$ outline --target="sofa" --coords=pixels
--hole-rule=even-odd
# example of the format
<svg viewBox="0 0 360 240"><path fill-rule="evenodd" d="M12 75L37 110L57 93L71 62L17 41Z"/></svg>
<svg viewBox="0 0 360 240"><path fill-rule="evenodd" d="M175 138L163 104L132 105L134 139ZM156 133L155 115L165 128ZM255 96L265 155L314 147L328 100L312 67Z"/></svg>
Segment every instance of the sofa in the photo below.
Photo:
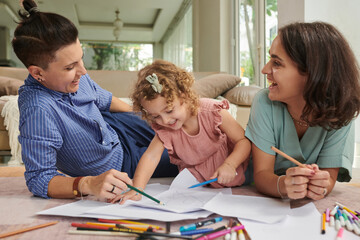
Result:
<svg viewBox="0 0 360 240"><path fill-rule="evenodd" d="M245 128L248 120L252 98L260 88L255 86L240 86L241 79L239 77L229 74L214 72L194 72L193 75L196 81L193 87L198 94L202 97L223 99L227 98L235 110L232 114L239 124ZM9 120L4 125L4 107L9 108L8 100L17 95L19 87L24 84L24 80L28 74L27 68L0 67L0 114L0 142L0 155L8 155L13 154L12 159L22 157L20 156L15 156L17 151L11 148L17 141L17 137L13 137L9 140L9 124L19 124L15 114L15 120ZM137 71L119 71L97 70L89 70L88 72L91 78L103 88L109 90L115 96L124 99L128 98L131 90L137 78ZM17 108L16 103L10 109ZM12 131L18 131L18 127L15 127ZM13 132L10 136L18 134ZM22 161L14 161L18 163Z"/></svg>

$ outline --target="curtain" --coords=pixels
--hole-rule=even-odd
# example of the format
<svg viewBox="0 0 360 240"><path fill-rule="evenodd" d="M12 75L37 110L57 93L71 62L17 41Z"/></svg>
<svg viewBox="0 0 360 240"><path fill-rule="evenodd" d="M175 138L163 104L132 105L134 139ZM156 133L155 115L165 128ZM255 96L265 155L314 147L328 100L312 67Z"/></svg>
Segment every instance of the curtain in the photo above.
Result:
<svg viewBox="0 0 360 240"><path fill-rule="evenodd" d="M192 8L190 7L184 17L179 23L174 30L171 35L164 44L164 59L173 63L178 66L187 70L188 71L192 71L193 67L192 66Z"/></svg>

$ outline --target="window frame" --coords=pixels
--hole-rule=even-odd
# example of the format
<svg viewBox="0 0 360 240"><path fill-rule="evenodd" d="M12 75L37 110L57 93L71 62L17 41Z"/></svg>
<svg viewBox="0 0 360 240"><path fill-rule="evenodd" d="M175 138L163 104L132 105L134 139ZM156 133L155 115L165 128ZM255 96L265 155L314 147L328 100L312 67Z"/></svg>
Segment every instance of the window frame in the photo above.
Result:
<svg viewBox="0 0 360 240"><path fill-rule="evenodd" d="M266 62L266 14L266 0L255 0L255 33L256 49L254 49L256 52L256 60L254 68L254 78L255 84L261 87L266 87L266 76L261 73L262 68L265 66ZM233 58L232 71L234 75L240 76L240 45L240 13L239 9L241 0L232 0L233 18L233 22L232 33L233 43L232 60Z"/></svg>

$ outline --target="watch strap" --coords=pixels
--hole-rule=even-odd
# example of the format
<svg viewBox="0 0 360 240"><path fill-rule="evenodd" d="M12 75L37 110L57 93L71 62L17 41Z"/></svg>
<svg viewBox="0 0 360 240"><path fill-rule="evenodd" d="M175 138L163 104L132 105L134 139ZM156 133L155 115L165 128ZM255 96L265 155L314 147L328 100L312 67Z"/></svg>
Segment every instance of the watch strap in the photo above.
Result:
<svg viewBox="0 0 360 240"><path fill-rule="evenodd" d="M81 197L82 195L80 191L79 190L79 184L80 180L84 177L82 176L78 176L80 177L76 177L73 183L73 194L77 197Z"/></svg>

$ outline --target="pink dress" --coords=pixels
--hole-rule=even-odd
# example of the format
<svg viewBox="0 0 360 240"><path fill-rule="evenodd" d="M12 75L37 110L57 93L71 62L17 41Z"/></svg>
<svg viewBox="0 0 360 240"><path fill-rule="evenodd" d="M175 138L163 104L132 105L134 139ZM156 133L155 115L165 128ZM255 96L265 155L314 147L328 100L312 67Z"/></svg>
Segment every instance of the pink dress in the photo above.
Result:
<svg viewBox="0 0 360 240"><path fill-rule="evenodd" d="M208 181L215 171L224 161L234 148L234 145L228 137L219 128L222 122L222 118L219 112L223 109L229 109L229 104L227 100L219 101L203 98L200 101L200 107L198 113L199 133L195 135L188 135L182 128L178 130L170 130L162 127L156 124L152 126L155 131L169 153L171 163L176 164L181 172L185 167L194 175L199 182ZM244 174L248 164L248 159L244 163L239 166L236 170L238 174L233 181L225 185L222 185L216 182L211 184L212 186L217 188L226 186L227 187L243 185L245 178Z"/></svg>

